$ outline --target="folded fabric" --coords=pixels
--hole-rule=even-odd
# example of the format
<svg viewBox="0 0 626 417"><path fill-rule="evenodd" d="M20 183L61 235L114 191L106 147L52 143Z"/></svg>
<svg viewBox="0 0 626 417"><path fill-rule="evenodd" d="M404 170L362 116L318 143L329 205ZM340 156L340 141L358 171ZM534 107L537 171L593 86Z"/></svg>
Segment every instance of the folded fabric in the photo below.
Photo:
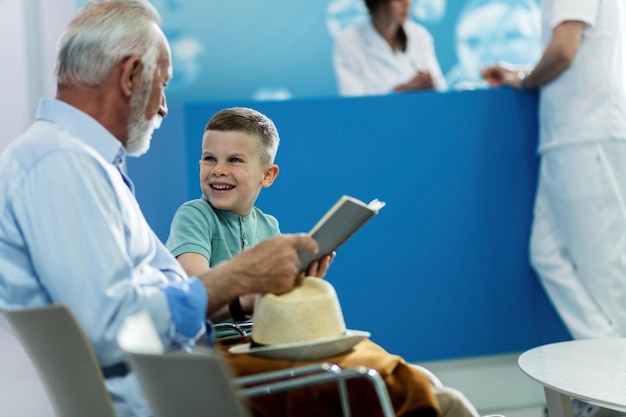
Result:
<svg viewBox="0 0 626 417"><path fill-rule="evenodd" d="M349 352L336 356L314 361L295 361L279 359L269 359L252 356L248 354L235 354L228 351L232 345L251 342L249 337L219 339L216 346L221 351L235 376L242 376L322 362L335 363L344 369L364 366L376 369L385 381L396 416L435 417L439 416L439 408L427 377L399 356L390 354L381 347L367 339L360 342ZM249 406L256 416L266 417L293 416L303 417L310 416L341 416L341 409L336 382L303 389L294 390L286 393L274 394L249 400ZM382 415L376 394L368 381L359 379L351 380L347 383L352 415L357 416L377 416Z"/></svg>

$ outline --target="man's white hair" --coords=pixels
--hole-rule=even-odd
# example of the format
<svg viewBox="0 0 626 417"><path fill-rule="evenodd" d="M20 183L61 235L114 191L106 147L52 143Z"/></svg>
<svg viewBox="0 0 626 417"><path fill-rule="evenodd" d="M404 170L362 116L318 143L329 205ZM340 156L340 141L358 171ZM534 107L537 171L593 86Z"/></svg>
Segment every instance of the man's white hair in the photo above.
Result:
<svg viewBox="0 0 626 417"><path fill-rule="evenodd" d="M141 57L144 68L143 74L152 78L155 69L159 51L158 46L163 36L153 27L161 25L161 19L157 10L146 0L102 0L87 2L71 20L59 41L57 62L55 72L59 85L74 84L97 86L103 83L114 66L129 56L136 55Z"/></svg>

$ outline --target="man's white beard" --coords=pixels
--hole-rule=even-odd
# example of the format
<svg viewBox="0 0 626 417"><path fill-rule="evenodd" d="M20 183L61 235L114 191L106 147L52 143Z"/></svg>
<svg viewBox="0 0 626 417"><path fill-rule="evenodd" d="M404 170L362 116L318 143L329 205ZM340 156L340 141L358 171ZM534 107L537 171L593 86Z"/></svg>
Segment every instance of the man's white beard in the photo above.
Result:
<svg viewBox="0 0 626 417"><path fill-rule="evenodd" d="M149 149L152 136L154 130L160 127L162 120L162 116L158 113L150 120L145 120L145 113L150 94L150 87L151 83L146 83L131 99L129 124L128 128L129 136L125 148L129 156L139 156L145 153Z"/></svg>

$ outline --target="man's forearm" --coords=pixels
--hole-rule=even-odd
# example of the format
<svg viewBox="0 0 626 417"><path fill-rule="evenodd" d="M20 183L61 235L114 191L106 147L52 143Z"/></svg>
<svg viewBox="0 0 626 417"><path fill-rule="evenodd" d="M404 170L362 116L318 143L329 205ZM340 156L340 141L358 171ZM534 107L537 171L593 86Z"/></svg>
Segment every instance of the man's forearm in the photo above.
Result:
<svg viewBox="0 0 626 417"><path fill-rule="evenodd" d="M229 261L221 263L215 268L202 273L198 276L203 282L209 297L207 315L209 317L240 295L271 292L277 294L281 294L291 290L295 284L296 278L300 267L298 253L299 248L317 253L317 242L309 236L302 234L297 235L281 235L266 240L252 248L241 252Z"/></svg>
<svg viewBox="0 0 626 417"><path fill-rule="evenodd" d="M247 293L246 288L245 281L234 275L230 268L225 265L225 267L212 269L200 274L199 277L203 283L208 295L208 299L207 318L214 317L215 314L226 307L232 300L240 295Z"/></svg>

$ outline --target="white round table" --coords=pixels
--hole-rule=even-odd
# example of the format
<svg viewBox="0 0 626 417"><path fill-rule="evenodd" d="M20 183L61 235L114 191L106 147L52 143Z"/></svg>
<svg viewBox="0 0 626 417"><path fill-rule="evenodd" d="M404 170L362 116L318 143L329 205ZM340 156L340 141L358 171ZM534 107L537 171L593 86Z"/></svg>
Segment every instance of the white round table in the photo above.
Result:
<svg viewBox="0 0 626 417"><path fill-rule="evenodd" d="M518 365L528 376L543 385L550 417L571 417L572 413L570 397L611 409L626 413L626 338L609 339L576 340L545 345L528 350L519 357Z"/></svg>

